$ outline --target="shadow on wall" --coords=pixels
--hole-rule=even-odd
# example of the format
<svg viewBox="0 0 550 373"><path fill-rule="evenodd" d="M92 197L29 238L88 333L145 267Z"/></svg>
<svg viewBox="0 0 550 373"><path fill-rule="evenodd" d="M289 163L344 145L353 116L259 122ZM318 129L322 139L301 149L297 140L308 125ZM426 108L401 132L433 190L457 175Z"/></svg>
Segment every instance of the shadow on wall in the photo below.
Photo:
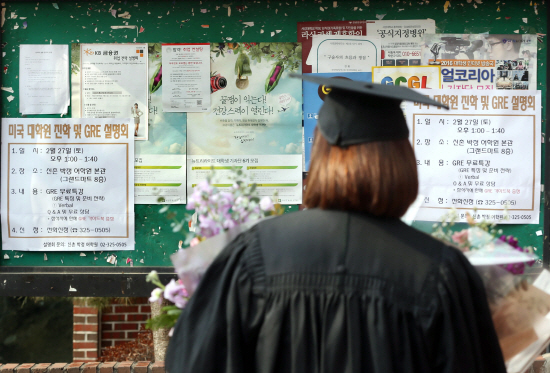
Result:
<svg viewBox="0 0 550 373"><path fill-rule="evenodd" d="M49 362L72 361L73 317L73 304L69 298L30 298L0 297L0 363L20 363L32 361L43 362Z"/></svg>

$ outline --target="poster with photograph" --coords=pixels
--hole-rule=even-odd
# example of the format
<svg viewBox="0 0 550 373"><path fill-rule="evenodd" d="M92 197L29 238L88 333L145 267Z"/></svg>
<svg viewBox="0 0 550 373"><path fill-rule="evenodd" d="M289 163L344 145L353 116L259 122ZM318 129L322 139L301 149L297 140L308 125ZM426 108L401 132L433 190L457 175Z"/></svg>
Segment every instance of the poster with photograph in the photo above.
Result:
<svg viewBox="0 0 550 373"><path fill-rule="evenodd" d="M441 66L443 88L464 90L468 89L537 90L537 35L524 34L425 34L422 46L422 63L426 65L436 65Z"/></svg>
<svg viewBox="0 0 550 373"><path fill-rule="evenodd" d="M147 44L77 44L72 45L71 55L72 85L72 117L77 118L124 118L131 117L134 124L134 140L146 140L148 136L148 95L147 64L148 60L147 51Z"/></svg>
<svg viewBox="0 0 550 373"><path fill-rule="evenodd" d="M272 196L276 191L278 203L301 204L302 188L302 80L288 77L290 72L301 72L301 45L297 43L212 43L211 48L211 75L210 79L212 107L210 113L187 113L187 174L188 194L195 184L205 179L212 167L216 168L218 177L224 178L224 172L234 166L239 167L251 182L255 182L261 195Z"/></svg>

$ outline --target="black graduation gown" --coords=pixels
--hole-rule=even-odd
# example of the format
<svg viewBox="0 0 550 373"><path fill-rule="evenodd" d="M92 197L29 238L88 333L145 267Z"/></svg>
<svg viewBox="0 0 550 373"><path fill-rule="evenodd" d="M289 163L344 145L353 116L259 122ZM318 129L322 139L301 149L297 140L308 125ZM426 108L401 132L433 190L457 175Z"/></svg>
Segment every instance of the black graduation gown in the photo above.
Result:
<svg viewBox="0 0 550 373"><path fill-rule="evenodd" d="M492 323L481 279L462 253L395 219L380 219L363 214L313 209L266 220L238 237L222 251L208 270L177 323L168 348L166 363L168 373L248 373L303 373L307 372L338 373L367 372L380 373L403 372L412 373L447 372L466 373L487 372L496 373L505 372L504 362Z"/></svg>

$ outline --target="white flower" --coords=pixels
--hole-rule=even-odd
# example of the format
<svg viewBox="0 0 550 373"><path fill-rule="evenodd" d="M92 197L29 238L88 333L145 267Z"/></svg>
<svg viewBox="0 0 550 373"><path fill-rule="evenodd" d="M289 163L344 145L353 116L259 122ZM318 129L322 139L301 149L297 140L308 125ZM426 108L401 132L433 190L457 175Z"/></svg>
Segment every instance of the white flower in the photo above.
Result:
<svg viewBox="0 0 550 373"><path fill-rule="evenodd" d="M274 206L273 202L271 198L267 196L264 196L260 201L260 207L262 211L272 211L275 209Z"/></svg>
<svg viewBox="0 0 550 373"><path fill-rule="evenodd" d="M162 289L158 288L156 288L151 292L151 296L149 299L150 302L154 302L156 301L160 302L162 299L163 293L164 293Z"/></svg>

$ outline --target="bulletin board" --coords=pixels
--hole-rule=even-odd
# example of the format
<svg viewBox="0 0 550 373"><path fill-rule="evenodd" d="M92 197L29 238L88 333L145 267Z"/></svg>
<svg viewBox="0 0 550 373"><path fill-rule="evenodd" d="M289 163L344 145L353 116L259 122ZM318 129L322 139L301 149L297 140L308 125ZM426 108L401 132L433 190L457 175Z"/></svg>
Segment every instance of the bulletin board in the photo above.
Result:
<svg viewBox="0 0 550 373"><path fill-rule="evenodd" d="M340 20L377 20L434 19L438 33L450 33L547 34L547 6L537 2L520 1L474 0L460 2L440 0L387 1L383 0L343 1L314 0L282 1L242 1L234 2L165 0L147 1L88 1L38 2L6 1L2 6L2 13L5 19L2 31L2 87L12 87L13 93L1 90L2 118L19 118L18 96L19 44L129 43L279 42L297 42L297 22ZM131 296L146 295L149 291L143 280L148 271L155 268L164 276L171 277L172 271L169 256L177 250L179 241L184 239L180 233L173 233L169 222L160 211L161 205L135 205L135 251L119 252L87 252L85 257L79 252L49 252L46 261L42 252L2 252L0 256L0 295L91 295L100 296L123 295ZM550 218L543 189L540 225L510 225L505 227L505 234L511 234L519 238L522 244L536 247L539 256L548 251L548 231L542 222ZM542 133L548 133L546 129L547 36L540 36L538 47L538 86L542 93ZM415 223L416 228L430 232L433 223ZM185 205L177 205L170 208L183 216L186 211ZM105 260L111 253L118 256L116 267ZM110 26L135 25L135 29L114 29ZM545 170L549 162L544 159L542 180L546 181ZM545 266L550 262L550 253L543 256ZM287 211L299 210L296 205L285 206ZM129 19L115 16L128 11ZM133 259L133 267L126 263L127 256ZM8 253L10 259L3 259L3 253Z"/></svg>

